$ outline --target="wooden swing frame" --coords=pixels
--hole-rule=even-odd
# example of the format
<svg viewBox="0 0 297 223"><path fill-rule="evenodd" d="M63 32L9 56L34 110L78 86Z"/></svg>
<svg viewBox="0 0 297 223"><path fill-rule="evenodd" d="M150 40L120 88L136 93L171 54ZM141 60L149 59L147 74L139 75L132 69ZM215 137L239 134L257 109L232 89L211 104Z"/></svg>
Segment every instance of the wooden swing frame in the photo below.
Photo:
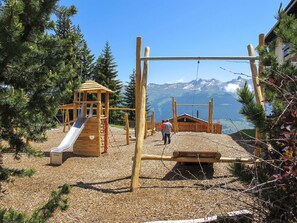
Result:
<svg viewBox="0 0 297 223"><path fill-rule="evenodd" d="M132 192L139 188L139 180L141 165L141 160L144 155L142 154L145 131L145 125L146 121L145 118L146 100L147 82L149 63L150 60L154 61L155 60L248 60L250 63L255 94L256 96L256 103L260 104L264 107L263 93L260 87L259 82L258 73L260 73L262 69L261 64L258 71L255 60L259 60L259 57L255 56L254 49L251 44L247 46L249 56L212 56L204 57L200 56L194 57L150 57L150 48L148 47L145 48L144 57L141 57L142 39L141 37L137 37L136 42L136 92L135 96L136 118L136 140L132 171L131 182L130 188ZM256 129L256 142L255 155L259 157L261 152L257 144L260 139L260 134L259 129ZM259 45L262 46L264 45L264 34L259 34ZM141 63L143 60L143 72L141 72ZM199 162L199 159L196 161Z"/></svg>

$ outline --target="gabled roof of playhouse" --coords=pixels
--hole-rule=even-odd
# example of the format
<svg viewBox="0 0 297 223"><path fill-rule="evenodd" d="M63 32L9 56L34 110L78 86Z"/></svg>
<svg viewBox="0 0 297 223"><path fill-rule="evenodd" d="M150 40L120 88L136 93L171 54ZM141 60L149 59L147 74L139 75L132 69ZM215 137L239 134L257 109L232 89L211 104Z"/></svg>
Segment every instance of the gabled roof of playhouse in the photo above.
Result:
<svg viewBox="0 0 297 223"><path fill-rule="evenodd" d="M109 92L113 92L113 91L102 85L101 85L98 83L92 80L89 80L87 81L81 85L81 86L78 91L81 92L87 91L90 92L97 92L99 89L101 92L102 93Z"/></svg>

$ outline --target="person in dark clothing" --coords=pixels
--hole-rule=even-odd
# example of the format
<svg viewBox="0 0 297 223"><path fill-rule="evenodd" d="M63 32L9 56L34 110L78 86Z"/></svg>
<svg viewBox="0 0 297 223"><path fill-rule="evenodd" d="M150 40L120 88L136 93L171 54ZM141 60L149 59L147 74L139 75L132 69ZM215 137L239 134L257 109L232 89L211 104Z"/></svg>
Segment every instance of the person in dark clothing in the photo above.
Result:
<svg viewBox="0 0 297 223"><path fill-rule="evenodd" d="M170 120L166 120L165 124L164 125L164 146L167 142L167 138L168 140L168 144L172 143L171 142L171 140L170 133L171 135L172 124L168 121Z"/></svg>

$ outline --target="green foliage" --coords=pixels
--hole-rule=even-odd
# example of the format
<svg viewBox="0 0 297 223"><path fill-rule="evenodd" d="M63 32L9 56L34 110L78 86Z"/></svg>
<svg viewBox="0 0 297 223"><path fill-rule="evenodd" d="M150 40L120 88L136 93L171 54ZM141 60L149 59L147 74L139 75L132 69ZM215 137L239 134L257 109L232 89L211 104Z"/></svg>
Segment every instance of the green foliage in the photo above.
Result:
<svg viewBox="0 0 297 223"><path fill-rule="evenodd" d="M52 13L57 10L57 0L39 1L40 0L25 1L23 0L19 1L7 0L0 8L1 12L0 17L0 105L0 137L7 141L11 149L18 153L26 150L26 145L23 141L24 138L34 141L46 141L46 136L45 132L56 125L54 118L53 118L57 111L57 107L61 102L69 100L72 95L72 90L78 86L80 80L76 77L78 64L75 58L75 46L78 38L74 35L70 35L65 38L50 33L54 23L51 19ZM72 14L76 11L71 7L65 11Z"/></svg>
<svg viewBox="0 0 297 223"><path fill-rule="evenodd" d="M36 210L33 214L31 219L45 219L43 220L49 219L57 208L59 208L63 211L67 210L68 206L69 208L68 200L62 195L66 195L70 193L70 187L68 184L64 184L60 190L58 191L53 191L49 200L42 208Z"/></svg>
<svg viewBox="0 0 297 223"><path fill-rule="evenodd" d="M9 169L5 168L4 169L1 165L0 167L0 181L4 181L8 180L10 176L10 172Z"/></svg>
<svg viewBox="0 0 297 223"><path fill-rule="evenodd" d="M14 176L23 177L25 176L30 177L34 175L36 171L37 170L31 169L12 169L4 168L0 166L0 181L4 181L9 180L10 176Z"/></svg>
<svg viewBox="0 0 297 223"><path fill-rule="evenodd" d="M238 95L243 106L241 112L258 127L261 128L262 132L269 144L266 151L267 157L277 161L264 163L259 167L257 166L252 169L241 169L237 167L238 172L234 170L234 174L241 174L245 179L250 179L247 175L251 175L261 183L261 187L255 185L258 190L254 193L261 195L261 199L264 200L262 204L268 211L265 221L269 222L275 219L285 222L296 222L297 216L297 158L296 144L297 120L297 78L296 80L297 68L290 60L288 60L279 65L277 58L272 54L275 47L275 42L270 45L259 47L258 50L262 58L261 63L265 68L261 74L261 84L264 90L266 103L271 107L271 113L263 117L261 112L252 100L253 96L246 88L239 91ZM297 52L297 21L294 16L286 15L281 9L278 16L279 22L278 28L275 31L276 36L284 43L288 45L290 54Z"/></svg>
<svg viewBox="0 0 297 223"><path fill-rule="evenodd" d="M77 73L78 73L81 79L82 83L93 78L93 74L95 66L94 59L95 61L95 57L92 53L91 55L91 50L88 48L87 43L84 39L84 37L82 33L81 32L79 27L76 27L76 32L79 38L77 53L77 58L79 58L79 65Z"/></svg>
<svg viewBox="0 0 297 223"><path fill-rule="evenodd" d="M263 108L260 104L256 104L254 100L254 94L248 89L248 85L247 82L246 82L243 88L238 90L238 97L239 95L238 101L243 104L242 105L240 112L242 114L247 118L247 120L253 123L255 127L257 127L263 130L265 122L266 116Z"/></svg>
<svg viewBox="0 0 297 223"><path fill-rule="evenodd" d="M65 195L69 194L71 190L71 188L68 184L64 184L60 190L52 192L50 197L48 201L43 207L36 209L33 213L31 217L29 217L12 209L0 209L0 222L7 223L43 223L47 221L52 215L56 209L60 208L63 211L67 210L69 206L67 198L65 198Z"/></svg>
<svg viewBox="0 0 297 223"><path fill-rule="evenodd" d="M131 108L135 108L135 100L136 78L136 74L134 69L131 75L130 73L130 77L129 75L130 80L127 85L124 92L123 101L124 107ZM134 121L135 121L135 111L128 111L129 119L129 120Z"/></svg>
<svg viewBox="0 0 297 223"><path fill-rule="evenodd" d="M116 69L117 66L114 60L112 53L111 48L108 42L106 42L105 47L101 54L98 58L94 69L94 81L95 81L113 91L110 95L110 107L118 107L122 102L122 98L120 94L121 88L122 90L122 85L121 81L117 79L118 73ZM110 121L114 121L122 119L122 114L118 111L114 111L110 113Z"/></svg>
<svg viewBox="0 0 297 223"><path fill-rule="evenodd" d="M16 211L10 208L11 209L5 210L7 209L0 209L0 222L7 223L25 223L29 222L27 217L26 215Z"/></svg>
<svg viewBox="0 0 297 223"><path fill-rule="evenodd" d="M123 99L123 105L126 107L131 108L135 108L135 101L136 83L136 72L134 69L131 75L129 76L130 80L125 88ZM146 94L146 114L149 115L150 110L150 106L149 101L148 94ZM135 111L128 111L129 116L129 120L135 121Z"/></svg>

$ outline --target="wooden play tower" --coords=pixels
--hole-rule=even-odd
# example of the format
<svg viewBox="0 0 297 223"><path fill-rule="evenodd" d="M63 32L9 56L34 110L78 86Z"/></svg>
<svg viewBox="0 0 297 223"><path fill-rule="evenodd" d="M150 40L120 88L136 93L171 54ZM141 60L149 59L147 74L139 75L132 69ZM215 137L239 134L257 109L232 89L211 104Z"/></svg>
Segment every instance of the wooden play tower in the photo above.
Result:
<svg viewBox="0 0 297 223"><path fill-rule="evenodd" d="M75 154L87 156L101 156L102 152L106 153L108 149L108 132L109 110L109 95L112 91L105 87L92 80L89 80L82 84L80 89L74 92L73 111L73 120L77 120L77 117L79 114L84 117L88 116L88 120L87 120L83 129L73 146L73 153Z"/></svg>

